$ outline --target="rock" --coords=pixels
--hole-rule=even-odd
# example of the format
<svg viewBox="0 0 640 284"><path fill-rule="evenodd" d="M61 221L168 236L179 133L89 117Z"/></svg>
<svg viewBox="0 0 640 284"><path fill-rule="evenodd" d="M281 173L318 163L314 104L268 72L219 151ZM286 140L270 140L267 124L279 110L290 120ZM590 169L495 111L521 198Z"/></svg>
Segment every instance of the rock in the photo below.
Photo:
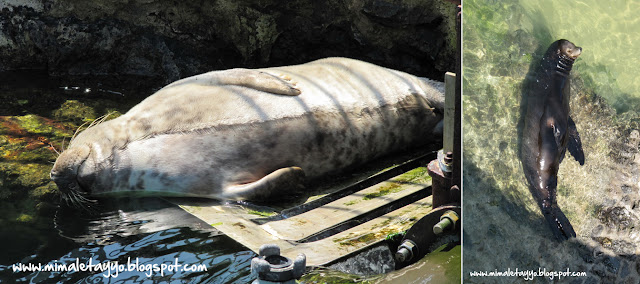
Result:
<svg viewBox="0 0 640 284"><path fill-rule="evenodd" d="M81 1L45 0L15 1L0 2L0 71L23 69L45 69L51 75L139 75L160 78L167 82L206 71L239 67L258 67L297 64L329 56L345 56L359 59L423 76L441 80L444 71L453 71L455 59L454 5L445 1L432 0L419 2L406 0L320 1L303 0L291 1L225 0L204 3L187 1L150 0L144 1Z"/></svg>
<svg viewBox="0 0 640 284"><path fill-rule="evenodd" d="M598 213L598 217L603 223L612 228L616 229L620 231L624 230L628 228L635 227L638 222L637 218L632 214L630 212L627 208L619 206L611 207L605 208Z"/></svg>
<svg viewBox="0 0 640 284"><path fill-rule="evenodd" d="M386 244L382 244L369 249L368 249L358 254L343 261L330 265L329 268L357 275L371 275L384 273L388 273L394 270L395 264L394 258L389 248Z"/></svg>

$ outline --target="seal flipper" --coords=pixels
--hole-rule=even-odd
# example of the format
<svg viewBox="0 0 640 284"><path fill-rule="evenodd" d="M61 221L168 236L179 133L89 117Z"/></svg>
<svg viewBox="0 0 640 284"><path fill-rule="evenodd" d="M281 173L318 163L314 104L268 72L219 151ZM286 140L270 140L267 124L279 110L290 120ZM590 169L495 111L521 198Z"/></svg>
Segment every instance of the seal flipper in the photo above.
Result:
<svg viewBox="0 0 640 284"><path fill-rule="evenodd" d="M247 184L233 185L226 187L219 196L221 198L234 200L245 199L254 200L269 199L287 192L287 191L304 188L303 183L305 179L304 171L298 167L289 167L279 169L256 181Z"/></svg>
<svg viewBox="0 0 640 284"><path fill-rule="evenodd" d="M292 81L290 77L283 75L278 76L270 74L266 72L248 69L237 68L226 71L225 72L233 73L228 77L224 77L223 83L229 85L236 85L276 94L295 96L299 95L301 91L295 87L296 83Z"/></svg>
<svg viewBox="0 0 640 284"><path fill-rule="evenodd" d="M558 240L563 241L576 236L576 234L573 228L568 219L565 215L560 209L557 205L551 207L550 212L543 212L543 214L552 231L554 235Z"/></svg>
<svg viewBox="0 0 640 284"><path fill-rule="evenodd" d="M573 157L578 161L580 165L584 165L585 159L580 138L574 121L569 116L568 121L568 139L567 148Z"/></svg>
<svg viewBox="0 0 640 284"><path fill-rule="evenodd" d="M170 84L164 88L174 87L179 85L192 84L215 86L230 85L241 86L265 92L276 94L294 96L301 94L301 91L295 85L297 84L291 78L285 75L276 76L263 71L239 68L220 71L215 71L183 79Z"/></svg>

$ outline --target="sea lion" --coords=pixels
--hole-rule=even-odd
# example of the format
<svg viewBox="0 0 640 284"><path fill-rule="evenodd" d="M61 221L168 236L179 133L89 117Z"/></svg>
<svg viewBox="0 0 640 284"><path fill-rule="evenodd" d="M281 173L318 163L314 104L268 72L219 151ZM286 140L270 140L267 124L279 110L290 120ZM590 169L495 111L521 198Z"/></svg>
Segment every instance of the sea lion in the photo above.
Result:
<svg viewBox="0 0 640 284"><path fill-rule="evenodd" d="M525 96L527 103L521 147L521 159L525 175L532 193L540 207L555 236L561 240L577 236L570 223L556 203L557 175L559 166L565 155L567 149L580 164L584 165L584 155L579 135L574 122L570 116L570 80L569 75L574 62L582 52L581 48L566 40L562 39L555 42L548 48L529 87L525 91Z"/></svg>
<svg viewBox="0 0 640 284"><path fill-rule="evenodd" d="M348 58L328 58L300 65L252 70L238 69L211 72L176 81L147 98L120 117L90 127L77 135L56 161L50 174L65 198L82 204L86 194L94 196L123 194L129 196L139 195L201 197L219 199L261 199L285 195L305 181L356 166L397 150L420 145L433 140L432 130L442 119L444 100L442 83Z"/></svg>

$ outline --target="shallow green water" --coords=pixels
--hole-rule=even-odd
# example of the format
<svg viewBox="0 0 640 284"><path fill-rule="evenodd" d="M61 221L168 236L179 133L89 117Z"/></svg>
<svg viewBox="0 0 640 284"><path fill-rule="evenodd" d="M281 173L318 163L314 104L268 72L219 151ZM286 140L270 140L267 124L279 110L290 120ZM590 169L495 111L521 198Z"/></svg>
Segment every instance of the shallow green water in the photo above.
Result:
<svg viewBox="0 0 640 284"><path fill-rule="evenodd" d="M567 38L583 48L583 53L575 68L581 71L586 82L599 95L603 97L620 112L638 108L640 104L640 80L635 79L640 72L640 67L637 60L640 49L640 2L634 1L600 1L592 0L570 1L555 1L551 0L533 1L518 0L513 2L522 7L523 16L505 15L505 20L510 29L519 28L534 35L541 42L552 39Z"/></svg>
<svg viewBox="0 0 640 284"><path fill-rule="evenodd" d="M604 70L601 64L592 62L605 57L595 57L597 47L580 43L581 39L574 39L578 34L586 33L584 26L572 25L563 22L557 11L567 8L555 7L550 3L543 3L537 8L528 7L517 1L500 2L468 1L465 9L464 52L464 133L465 156L468 174L476 178L489 177L497 185L492 189L527 208L531 212L537 212L537 207L528 194L518 157L519 129L522 123L521 118L522 87L530 66L537 64L549 44L557 39L564 38L571 40L584 48L583 55L577 60L572 73L574 82L572 90L572 115L578 126L588 163L582 168L569 155L561 165L559 176L558 198L561 203L567 201L568 213L579 227L589 216L595 213L592 205L601 193L595 192L595 186L606 187L609 176L600 172L611 152L608 139L612 138L617 127L610 123L609 110L598 101L595 96L601 94L598 90L607 88L618 90L615 80L601 80L595 83L594 78L605 76L595 70ZM611 104L624 99L623 107L631 107L634 98L619 92L616 97L602 95ZM590 174L600 179L589 179ZM576 200L581 206L573 206Z"/></svg>
<svg viewBox="0 0 640 284"><path fill-rule="evenodd" d="M629 132L637 128L638 88L633 76L638 73L637 58L639 22L636 16L640 6L634 4L587 1L499 1L465 0L463 56L464 202L465 233L464 237L465 283L485 283L487 279L468 278L469 271L500 271L508 268L561 270L569 268L573 271L587 271L594 281L606 281L605 273L595 274L597 262L592 259L608 244L601 241L604 235L616 242L638 244L637 230L617 227L605 216L603 208L632 208L626 200L638 200L634 192L638 189L636 169L637 146L630 146ZM558 203L571 222L579 238L561 244L555 241L527 187L519 156L520 131L522 127L522 103L523 83L550 44L563 37L583 48L583 53L573 66L571 92L571 113L581 137L586 158L585 166L581 166L567 153L558 173ZM513 283L514 278L493 278L500 283ZM612 275L621 270L613 270Z"/></svg>
<svg viewBox="0 0 640 284"><path fill-rule="evenodd" d="M551 35L555 38L566 37L584 48L582 60L578 62L577 66L588 79L597 93L605 98L619 111L625 111L638 108L640 101L640 80L635 79L640 73L640 66L637 60L640 49L640 1L599 1L593 0L571 1L524 1L520 1L528 15L541 15L537 21L545 21Z"/></svg>
<svg viewBox="0 0 640 284"><path fill-rule="evenodd" d="M412 266L402 270L391 273L379 282L380 284L385 283L461 283L461 277L460 271L461 267L461 256L462 246L453 244L447 244L439 247Z"/></svg>

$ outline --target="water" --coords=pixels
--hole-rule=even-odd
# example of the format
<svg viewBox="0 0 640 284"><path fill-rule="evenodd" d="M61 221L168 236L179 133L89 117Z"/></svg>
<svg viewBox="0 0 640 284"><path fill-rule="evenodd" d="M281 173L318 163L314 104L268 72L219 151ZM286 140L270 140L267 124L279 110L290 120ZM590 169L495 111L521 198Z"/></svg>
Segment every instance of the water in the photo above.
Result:
<svg viewBox="0 0 640 284"><path fill-rule="evenodd" d="M542 1L518 1L523 7L526 14L539 16L539 18L531 18L532 23L522 23L526 30L533 30L542 23L548 28L550 35L554 38L566 38L583 47L584 52L576 67L580 69L588 84L595 92L603 97L620 112L637 109L640 105L640 81L636 80L637 74L640 74L640 67L635 60L640 52L640 20L637 15L640 11L640 2L634 1L597 1L593 0L571 1L561 1L546 0Z"/></svg>
<svg viewBox="0 0 640 284"><path fill-rule="evenodd" d="M92 216L83 216L76 211L60 209L54 218L55 232L33 255L26 255L19 261L0 265L0 278L11 282L54 283L112 283L116 281L137 283L178 281L182 283L248 283L254 279L250 274L250 260L257 255L231 239L172 205L159 199L149 199L135 200L122 199L101 202L101 212ZM66 271L14 271L16 267L30 264L38 266L62 266L107 264L110 266L92 269L77 267ZM187 272L186 267L192 270Z"/></svg>
<svg viewBox="0 0 640 284"><path fill-rule="evenodd" d="M640 230L633 228L638 222L639 210L635 203L640 198L637 173L639 158L636 140L638 126L636 81L622 75L636 74L634 42L638 37L629 32L630 27L638 24L632 14L638 10L637 5L578 1L469 1L464 2L463 82L464 126L464 235L465 283L484 283L486 279L469 277L471 271L505 271L509 268L555 271L587 271L589 281L638 280L629 270L637 256L635 249L640 243ZM551 43L564 37L582 47L584 52L576 62L572 71L571 100L571 115L577 125L586 157L586 164L582 167L568 154L560 166L558 177L558 202L579 236L575 239L561 244L555 241L527 187L518 155L519 131L522 127L521 110L523 81ZM502 283L513 283L514 277L490 278ZM618 19L628 19L627 23L612 23ZM534 281L546 282L543 278Z"/></svg>

